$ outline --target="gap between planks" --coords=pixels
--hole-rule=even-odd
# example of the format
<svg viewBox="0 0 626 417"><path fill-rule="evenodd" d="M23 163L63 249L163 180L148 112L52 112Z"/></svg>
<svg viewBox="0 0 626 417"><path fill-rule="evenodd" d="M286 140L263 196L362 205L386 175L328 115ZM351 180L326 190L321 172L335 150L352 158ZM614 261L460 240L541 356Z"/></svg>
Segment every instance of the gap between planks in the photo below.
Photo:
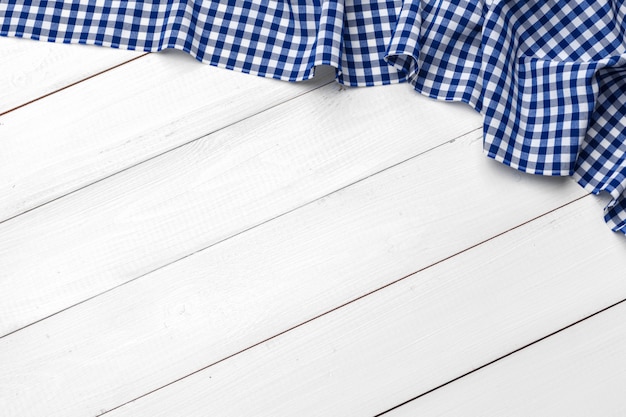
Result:
<svg viewBox="0 0 626 417"><path fill-rule="evenodd" d="M55 90L37 97L33 99L11 108L0 113L0 116L3 116L7 114L22 108L45 98L49 97L62 91L75 86L86 81L127 64L142 58L148 55L148 53L146 53L133 58L132 58L93 74L88 76L84 78L73 82Z"/></svg>
<svg viewBox="0 0 626 417"><path fill-rule="evenodd" d="M451 384L459 381L477 372L483 371L486 368L522 351L546 340L551 337L559 334L571 328L597 316L611 309L618 307L626 302L625 298L614 303L588 315L546 335L524 345L497 358L437 386L391 408L373 417L379 417L384 415L393 416L411 416L415 415L414 405L416 406L416 401L436 391L444 388ZM585 196L581 198L588 198L591 196ZM445 405L445 402L440 403Z"/></svg>
<svg viewBox="0 0 626 417"><path fill-rule="evenodd" d="M183 52L163 51L119 67L4 116L0 125L0 134L4 139L0 144L0 219L12 218L135 165L279 104L333 81L329 68L320 68L319 77L295 85L201 65ZM33 125L32 120L40 117L46 113L47 122Z"/></svg>
<svg viewBox="0 0 626 417"><path fill-rule="evenodd" d="M177 144L169 148L163 150L159 153L153 154L116 171L108 173L104 176L83 185L79 187L50 199L38 205L34 206L0 221L0 225L5 222L9 221L19 216L43 207L48 204L92 186L124 172L163 156L169 152L175 151L180 148L190 145L199 140L203 139L207 136L217 133L234 125L255 116L300 97L334 82L329 81L324 84L322 84L299 94L291 97L285 101L274 104L255 113L245 116L240 119L224 125L200 136L189 139L185 142Z"/></svg>
<svg viewBox="0 0 626 417"><path fill-rule="evenodd" d="M0 37L0 84L3 90L2 103L0 103L0 117L19 108L60 91L71 85L75 85L115 67L122 65L135 59L142 55L138 52L125 50L116 50L89 45L71 45L17 38Z"/></svg>
<svg viewBox="0 0 626 417"><path fill-rule="evenodd" d="M626 409L623 393L626 362L622 353L626 343L626 335L622 325L626 307L624 299L544 338L506 356L459 379L382 414L391 417L414 416L461 416L466 417L501 416L505 410L508 416L549 416L562 415L583 417L592 415L613 416L623 416Z"/></svg>

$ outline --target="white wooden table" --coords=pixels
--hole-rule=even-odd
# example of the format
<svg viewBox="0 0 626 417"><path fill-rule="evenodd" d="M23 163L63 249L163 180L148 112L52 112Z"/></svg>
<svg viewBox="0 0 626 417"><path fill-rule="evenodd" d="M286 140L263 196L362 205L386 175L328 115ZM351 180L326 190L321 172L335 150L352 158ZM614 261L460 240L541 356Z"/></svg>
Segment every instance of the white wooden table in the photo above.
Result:
<svg viewBox="0 0 626 417"><path fill-rule="evenodd" d="M0 43L0 408L1 417L156 416L424 416L623 416L626 411L626 237L612 233L601 220L605 197L589 196L570 178L542 178L522 174L483 157L481 146L481 117L465 105L431 101L404 85L356 89L339 87L328 68L319 69L315 79L295 85L210 67L174 50L152 54L1 38Z"/></svg>

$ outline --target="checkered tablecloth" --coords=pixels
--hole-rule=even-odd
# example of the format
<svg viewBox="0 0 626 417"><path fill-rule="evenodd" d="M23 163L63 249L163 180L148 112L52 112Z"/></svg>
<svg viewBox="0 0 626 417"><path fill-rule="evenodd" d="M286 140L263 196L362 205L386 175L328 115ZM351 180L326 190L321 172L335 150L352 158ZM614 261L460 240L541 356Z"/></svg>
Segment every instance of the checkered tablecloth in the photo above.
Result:
<svg viewBox="0 0 626 417"><path fill-rule="evenodd" d="M316 65L334 65L339 83L358 86L408 82L419 92L438 99L467 102L484 116L484 151L489 157L528 173L547 175L572 175L589 192L607 191L613 198L605 210L605 219L613 230L626 233L626 3L622 0L218 0L110 0L0 0L0 35L69 43L83 43L149 51L173 48L184 50L205 63L257 75L293 81L310 78Z"/></svg>

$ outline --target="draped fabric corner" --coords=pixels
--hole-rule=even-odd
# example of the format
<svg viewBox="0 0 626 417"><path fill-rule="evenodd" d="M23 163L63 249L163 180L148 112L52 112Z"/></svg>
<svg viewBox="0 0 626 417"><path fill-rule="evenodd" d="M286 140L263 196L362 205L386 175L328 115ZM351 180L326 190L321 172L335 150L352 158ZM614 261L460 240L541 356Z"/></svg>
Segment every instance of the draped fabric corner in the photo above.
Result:
<svg viewBox="0 0 626 417"><path fill-rule="evenodd" d="M282 80L297 81L312 77L316 65L334 65L339 82L353 87L408 82L420 93L442 100L466 102L484 116L484 150L487 156L527 173L546 175L572 176L591 193L608 192L613 198L605 210L605 220L613 230L626 233L626 4L623 0L228 0L110 0L0 1L0 35L69 43L81 43L150 51L176 47L211 65Z"/></svg>

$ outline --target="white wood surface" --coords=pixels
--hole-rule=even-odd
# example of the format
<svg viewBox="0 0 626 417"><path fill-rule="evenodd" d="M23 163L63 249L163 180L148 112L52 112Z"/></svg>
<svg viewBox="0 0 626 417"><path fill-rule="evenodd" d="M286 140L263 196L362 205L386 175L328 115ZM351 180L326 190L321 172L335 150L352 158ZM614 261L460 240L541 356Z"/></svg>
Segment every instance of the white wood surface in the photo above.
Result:
<svg viewBox="0 0 626 417"><path fill-rule="evenodd" d="M0 334L5 334L144 274L298 207L480 126L479 116L466 107L449 106L419 96L402 84L389 87L394 94L381 95L382 89L340 90L333 84L324 87L311 97L302 96L176 149L33 211L0 225L4 242L0 242L0 276L2 280L0 295ZM270 84L292 86L300 92L301 85L276 82ZM413 116L410 104L420 107L420 114ZM345 124L345 117L351 118L357 124ZM27 262L32 257L38 259L37 266ZM365 144L364 135L373 135ZM141 148L136 153L151 151ZM423 127L414 129L416 123Z"/></svg>
<svg viewBox="0 0 626 417"><path fill-rule="evenodd" d="M315 80L294 85L212 68L175 51L145 55L102 49L44 44L47 57L40 66L56 76L37 88L6 87L14 110L0 116L0 302L0 400L1 416L262 416L372 416L421 396L388 414L438 416L440 411L477 416L490 399L491 416L506 410L516 389L505 386L509 374L530 395L523 372L531 362L553 364L531 374L553 385L565 378L564 388L545 389L561 402L580 394L567 362L576 363L611 338L613 356L594 354L582 369L595 374L597 398L608 398L622 386L623 362L615 355L626 347L622 336L611 336L614 308L496 362L489 363L625 298L626 239L609 231L600 218L606 199L588 195L570 179L530 177L486 159L481 153L480 117L465 106L431 101L401 85L364 89L341 89L332 81L332 71L323 69ZM39 73L33 62L44 46L15 47L38 42L0 39L0 56L20 57L1 62L0 90L21 75ZM544 394L519 406L519 415L560 414ZM587 342L580 350L568 345L571 331ZM607 415L611 408L586 405L587 415ZM475 396L478 389L500 389L502 397ZM568 354L551 363L559 349Z"/></svg>
<svg viewBox="0 0 626 417"><path fill-rule="evenodd" d="M34 325L0 342L0 348L15 358L20 349L22 359L11 361L0 375L11 375L33 362L23 346L36 346L45 341L49 351L62 360L42 363L40 368L30 368L35 375L55 375L60 387L66 387L71 380L79 383L50 394L67 405L57 413L68 417L76 415L74 398L89 398L91 393L98 393L99 408L109 409L116 403L107 397L131 399L230 355L425 267L446 257L541 214L584 194L575 184L524 176L513 188L507 180L505 167L476 158L466 158L469 153L480 155L480 133L473 133L331 195L321 200L162 269L46 321L45 327ZM124 357L143 358L142 365L136 362L133 373L121 372L110 365L109 350ZM482 201L492 201L492 220L488 228L475 228L481 216ZM63 371L63 380L58 374L65 360L82 363L91 370ZM50 382L44 378L30 388L37 397L42 389L50 390ZM454 168L442 167L439 162L442 155L455 156ZM466 213L459 214L455 201L469 201L473 196L480 204L465 203ZM349 263L356 256L369 258L362 266ZM413 208L422 196L428 196L428 203L417 210ZM471 173L461 187L457 178L464 173ZM117 382L122 387L105 394L102 387L114 387ZM563 185L571 190L568 194L555 193ZM179 324L172 329L168 323L171 318ZM498 219L497 211L512 213ZM34 401L25 396L23 400L31 407ZM42 405L48 414L55 415L47 405ZM134 335L136 341L128 342L129 335ZM136 300L151 300L137 305ZM76 323L76 314L84 319ZM97 380L86 376L98 374Z"/></svg>
<svg viewBox="0 0 626 417"><path fill-rule="evenodd" d="M234 416L266 416L375 415L519 348L620 300L626 292L626 282L620 274L626 267L626 242L608 237L612 244L599 250L582 243L607 238L607 232L598 228L599 222L581 222L588 214L596 210L596 205L588 197L550 214L394 284L303 326L251 349L113 412L111 416L161 416L182 415L191 417L207 415ZM491 385L483 391L482 400L471 414L465 414L462 407L453 415L483 415L480 411L490 400L494 403L492 415L535 415L532 406L525 406L526 413L508 413L507 403L498 401L497 389L490 391ZM454 403L463 390L442 396L424 414L420 408L408 410L405 416L438 415L436 407ZM578 242L567 255L569 267L550 261L563 255L561 241L567 239ZM484 380L496 384L507 379L508 373L495 370ZM606 375L609 382L624 370L624 358L615 357L616 371ZM603 276L595 275L597 264L588 261L592 257L596 262L613 265ZM624 351L622 340L620 345L606 348L615 354ZM503 387L507 398L515 397L514 388ZM474 386L459 402L482 390ZM585 353L602 343L602 339L588 344ZM518 372L533 361L526 360L519 365ZM623 404L623 397L613 399L612 404ZM623 386L608 387L613 394ZM558 385L561 377L555 376L551 383Z"/></svg>

